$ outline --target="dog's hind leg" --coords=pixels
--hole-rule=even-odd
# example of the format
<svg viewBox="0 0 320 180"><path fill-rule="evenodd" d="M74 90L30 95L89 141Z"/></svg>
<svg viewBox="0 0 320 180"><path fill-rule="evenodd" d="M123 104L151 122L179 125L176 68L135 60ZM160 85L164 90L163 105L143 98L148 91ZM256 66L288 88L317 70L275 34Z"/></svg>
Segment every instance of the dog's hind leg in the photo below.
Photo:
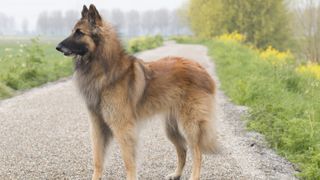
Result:
<svg viewBox="0 0 320 180"><path fill-rule="evenodd" d="M90 125L91 129L91 135L93 151L93 155L94 171L92 178L92 180L96 180L101 179L104 165L104 159L105 155L106 147L110 141L112 134L110 128L106 125L101 116L93 112L89 112L91 121Z"/></svg>
<svg viewBox="0 0 320 180"><path fill-rule="evenodd" d="M170 174L165 178L168 180L179 180L183 171L184 165L185 167L186 157L186 153L187 149L185 145L185 141L179 131L177 122L175 117L174 114L170 114L166 117L166 121L165 126L167 136L172 143L173 143L176 148L178 162L177 163L177 167L174 173Z"/></svg>
<svg viewBox="0 0 320 180"><path fill-rule="evenodd" d="M199 180L200 178L201 163L202 159L202 154L200 144L200 130L198 122L190 122L186 124L184 124L183 130L185 133L185 137L192 154L192 173L190 179L191 180Z"/></svg>
<svg viewBox="0 0 320 180"><path fill-rule="evenodd" d="M192 162L193 160L192 169L192 173L190 179L191 180L199 180L200 178L200 172L201 166L202 154L200 148L201 147L197 144L195 144L191 147L192 149Z"/></svg>

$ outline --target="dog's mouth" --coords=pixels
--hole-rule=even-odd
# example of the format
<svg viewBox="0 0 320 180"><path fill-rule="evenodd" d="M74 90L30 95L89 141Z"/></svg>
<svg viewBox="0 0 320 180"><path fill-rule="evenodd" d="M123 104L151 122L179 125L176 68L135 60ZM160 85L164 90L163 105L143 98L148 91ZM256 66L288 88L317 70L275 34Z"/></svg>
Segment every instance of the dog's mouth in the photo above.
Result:
<svg viewBox="0 0 320 180"><path fill-rule="evenodd" d="M69 49L64 47L60 45L59 44L56 48L58 51L62 53L66 56L76 56L76 53L74 53L70 50Z"/></svg>
<svg viewBox="0 0 320 180"><path fill-rule="evenodd" d="M61 52L65 55L63 56L69 56L67 57L72 56L76 56L77 54L73 52L72 51L67 49L63 49Z"/></svg>
<svg viewBox="0 0 320 180"><path fill-rule="evenodd" d="M70 52L64 52L62 53L66 56L70 56L75 55L74 53Z"/></svg>

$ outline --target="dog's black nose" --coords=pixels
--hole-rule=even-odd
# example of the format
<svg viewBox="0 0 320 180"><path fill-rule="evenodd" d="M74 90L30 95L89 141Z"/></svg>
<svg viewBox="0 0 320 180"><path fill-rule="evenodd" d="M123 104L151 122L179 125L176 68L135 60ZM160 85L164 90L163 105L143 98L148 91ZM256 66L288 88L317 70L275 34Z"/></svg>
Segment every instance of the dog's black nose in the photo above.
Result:
<svg viewBox="0 0 320 180"><path fill-rule="evenodd" d="M60 44L58 44L56 48L56 50L60 51L61 53L62 51L62 45Z"/></svg>

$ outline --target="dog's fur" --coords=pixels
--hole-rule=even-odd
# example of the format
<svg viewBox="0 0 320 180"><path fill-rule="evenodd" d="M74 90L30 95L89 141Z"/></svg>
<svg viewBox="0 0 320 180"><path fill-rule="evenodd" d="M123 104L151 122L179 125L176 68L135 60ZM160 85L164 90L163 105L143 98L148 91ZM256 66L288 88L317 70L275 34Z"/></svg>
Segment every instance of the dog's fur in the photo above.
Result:
<svg viewBox="0 0 320 180"><path fill-rule="evenodd" d="M115 31L110 24L103 21L94 5L90 5L89 9L84 5L82 12L82 17L76 24L71 35L57 46L57 49L67 55L73 55L75 60L75 79L88 108L91 119L91 132L93 148L94 171L92 179L98 179L102 177L105 149L113 136L119 144L125 164L127 179L132 180L136 179L135 149L137 142L137 123L153 115L161 113L166 115L165 124L167 135L176 148L178 159L178 165L175 172L166 178L171 179L179 179L186 161L187 145L191 149L193 156L193 165L191 179L195 180L200 179L201 153L212 153L215 149L216 134L213 127L215 86L214 82L204 68L197 63L180 57L169 57L148 63L142 61L133 56L129 55L124 51Z"/></svg>

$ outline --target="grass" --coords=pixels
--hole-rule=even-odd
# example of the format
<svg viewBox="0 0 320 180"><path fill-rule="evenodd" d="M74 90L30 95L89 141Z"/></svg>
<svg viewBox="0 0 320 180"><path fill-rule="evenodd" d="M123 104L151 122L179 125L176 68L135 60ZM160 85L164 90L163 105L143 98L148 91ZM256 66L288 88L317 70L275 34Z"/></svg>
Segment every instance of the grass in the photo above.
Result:
<svg viewBox="0 0 320 180"><path fill-rule="evenodd" d="M197 37L193 36L172 36L170 37L169 38L169 39L177 42L178 43L188 43L195 44L200 43L205 40L202 40Z"/></svg>
<svg viewBox="0 0 320 180"><path fill-rule="evenodd" d="M71 58L64 57L62 54L56 51L55 47L59 40L57 39L43 39L35 38L31 39L27 38L5 37L0 37L0 99L8 98L16 94L17 91L29 89L51 81L54 81L60 78L70 76L73 71L73 64ZM156 36L154 37L143 37L133 40L129 40L128 51L134 53L144 50L154 48L162 45L163 40L161 36Z"/></svg>
<svg viewBox="0 0 320 180"><path fill-rule="evenodd" d="M303 76L295 71L296 65L292 62L281 66L277 66L261 58L259 51L237 42L227 42L216 40L212 40L204 43L209 49L210 56L214 58L217 68L217 72L222 84L222 88L231 99L237 104L244 105L250 107L250 116L248 122L248 128L263 133L271 146L277 150L277 152L292 162L298 165L300 172L298 175L301 179L320 179L320 80L310 76Z"/></svg>
<svg viewBox="0 0 320 180"><path fill-rule="evenodd" d="M0 99L6 98L14 95L16 91L23 90L38 86L47 82L54 81L62 77L69 76L72 72L72 61L55 51L56 40L41 40L37 38L29 40L30 39L9 39L1 39L0 48Z"/></svg>
<svg viewBox="0 0 320 180"><path fill-rule="evenodd" d="M134 38L129 40L128 44L127 49L130 53L136 53L143 50L152 49L162 45L163 44L163 40L162 36L158 35L156 36L146 36Z"/></svg>

